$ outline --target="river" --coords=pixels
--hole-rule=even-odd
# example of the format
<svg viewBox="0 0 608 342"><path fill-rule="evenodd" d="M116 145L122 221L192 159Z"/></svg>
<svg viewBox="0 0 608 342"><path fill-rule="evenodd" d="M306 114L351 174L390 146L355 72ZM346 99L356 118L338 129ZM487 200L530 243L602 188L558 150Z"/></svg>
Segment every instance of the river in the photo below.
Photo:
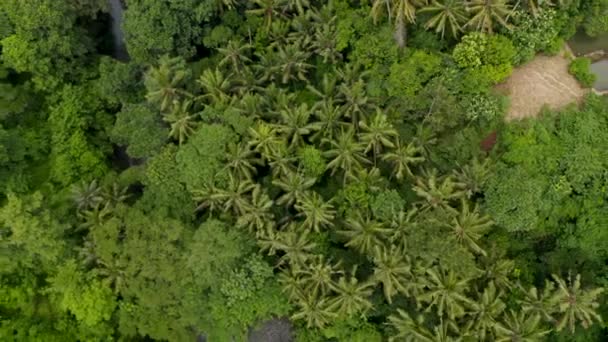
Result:
<svg viewBox="0 0 608 342"><path fill-rule="evenodd" d="M597 37L588 37L583 31L579 31L568 43L568 44L576 56L595 55L600 57L591 58L595 61L591 64L590 70L597 76L597 80L594 84L594 88L599 91L608 91L608 34L603 34Z"/></svg>
<svg viewBox="0 0 608 342"><path fill-rule="evenodd" d="M124 10L121 0L108 0L111 19L111 29L113 37L114 49L114 57L118 59L126 62L129 58L124 39L124 34L122 28L122 22Z"/></svg>

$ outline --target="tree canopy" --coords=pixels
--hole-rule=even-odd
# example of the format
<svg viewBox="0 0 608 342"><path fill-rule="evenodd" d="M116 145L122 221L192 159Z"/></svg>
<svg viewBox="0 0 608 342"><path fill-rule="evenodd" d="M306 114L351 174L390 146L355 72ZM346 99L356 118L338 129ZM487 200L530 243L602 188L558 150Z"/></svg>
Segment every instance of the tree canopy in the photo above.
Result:
<svg viewBox="0 0 608 342"><path fill-rule="evenodd" d="M538 53L555 53L579 28L594 36L607 31L606 1L308 0L116 0L112 9L106 1L6 0L0 3L0 340L13 341L256 341L274 341L271 336L297 341L605 341L607 275L608 99L594 94L561 110L544 110L535 118L507 122L504 118L509 98L494 87ZM124 43L129 57L119 56L113 47ZM112 28L121 14L122 26Z"/></svg>

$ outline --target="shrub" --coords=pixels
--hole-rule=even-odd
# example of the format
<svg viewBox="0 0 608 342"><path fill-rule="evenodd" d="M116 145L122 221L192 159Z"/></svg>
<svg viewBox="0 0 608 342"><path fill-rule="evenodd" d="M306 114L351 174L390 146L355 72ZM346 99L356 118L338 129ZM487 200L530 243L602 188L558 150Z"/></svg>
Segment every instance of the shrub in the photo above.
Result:
<svg viewBox="0 0 608 342"><path fill-rule="evenodd" d="M495 84L502 81L511 74L513 61L516 55L516 51L512 42L509 38L499 35L490 36L480 33L471 33L463 37L462 41L455 46L452 55L458 66L478 75L475 76L485 81L483 83Z"/></svg>
<svg viewBox="0 0 608 342"><path fill-rule="evenodd" d="M562 49L564 45L564 41L561 37L556 37L548 44L544 50L544 52L550 55L554 56L558 54Z"/></svg>
<svg viewBox="0 0 608 342"><path fill-rule="evenodd" d="M596 75L590 71L591 59L584 57L580 57L572 61L569 68L569 72L585 87L591 87L596 80Z"/></svg>

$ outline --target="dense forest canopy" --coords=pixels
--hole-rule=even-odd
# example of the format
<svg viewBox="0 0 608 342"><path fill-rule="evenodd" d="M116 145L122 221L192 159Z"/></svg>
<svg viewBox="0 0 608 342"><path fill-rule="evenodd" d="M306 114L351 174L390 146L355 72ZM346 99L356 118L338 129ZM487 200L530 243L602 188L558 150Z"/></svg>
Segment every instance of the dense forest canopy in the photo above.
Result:
<svg viewBox="0 0 608 342"><path fill-rule="evenodd" d="M118 56L109 1L101 0L1 0L0 5L0 339L4 341L243 341L250 338L266 341L606 341L608 333L602 319L608 312L604 290L608 285L608 100L591 93L580 103L558 111L544 110L537 118L506 122L504 118L510 99L493 88L538 53L555 55L578 29L592 36L608 32L608 0L123 0L122 31L128 56ZM281 329L263 336L252 331L270 321Z"/></svg>

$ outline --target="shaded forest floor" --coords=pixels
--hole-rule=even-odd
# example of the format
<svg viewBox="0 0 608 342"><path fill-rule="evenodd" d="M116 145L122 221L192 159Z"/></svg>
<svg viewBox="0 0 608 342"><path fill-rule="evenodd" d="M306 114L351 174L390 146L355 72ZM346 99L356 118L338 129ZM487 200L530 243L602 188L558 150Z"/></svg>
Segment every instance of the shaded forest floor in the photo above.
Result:
<svg viewBox="0 0 608 342"><path fill-rule="evenodd" d="M559 109L572 102L580 102L586 92L579 84L573 76L568 73L569 59L562 54L555 56L547 56L539 55L525 65L515 69L511 76L503 83L495 87L498 91L510 96L510 106L506 116L506 120L520 119L537 115L545 104L552 109Z"/></svg>

